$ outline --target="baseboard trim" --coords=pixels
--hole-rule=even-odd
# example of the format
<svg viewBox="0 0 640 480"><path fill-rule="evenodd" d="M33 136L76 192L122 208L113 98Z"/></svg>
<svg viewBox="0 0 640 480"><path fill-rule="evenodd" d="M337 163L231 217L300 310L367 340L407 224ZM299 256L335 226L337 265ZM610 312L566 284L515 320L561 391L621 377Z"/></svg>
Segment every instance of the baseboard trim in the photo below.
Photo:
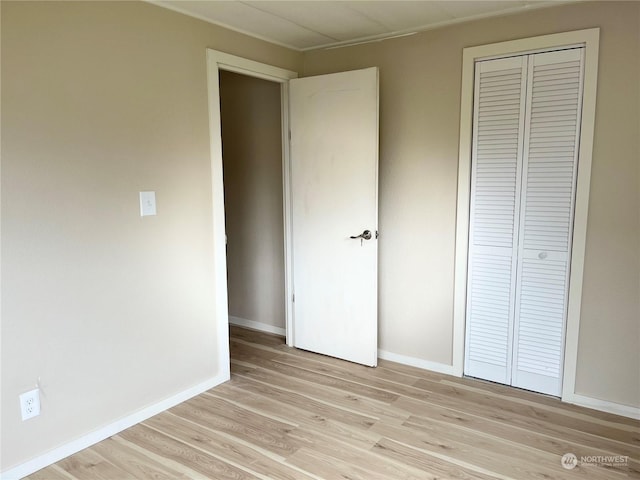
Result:
<svg viewBox="0 0 640 480"><path fill-rule="evenodd" d="M16 480L22 478L78 452L168 409L208 390L228 380L227 375L218 375L170 397L127 416L101 428L36 457L35 458L1 473L0 478L4 480Z"/></svg>
<svg viewBox="0 0 640 480"><path fill-rule="evenodd" d="M454 366L443 364L422 359L403 355L379 349L378 352L378 357L382 359L391 361L406 365L415 367L443 374L451 375L455 375L454 370Z"/></svg>
<svg viewBox="0 0 640 480"><path fill-rule="evenodd" d="M612 402L574 393L562 398L562 401L580 406L589 408L626 417L638 420L640 420L640 407L635 407Z"/></svg>
<svg viewBox="0 0 640 480"><path fill-rule="evenodd" d="M272 325L260 322L229 315L229 322L230 324L264 332L276 334L282 336L286 336L286 329L281 327L277 327Z"/></svg>

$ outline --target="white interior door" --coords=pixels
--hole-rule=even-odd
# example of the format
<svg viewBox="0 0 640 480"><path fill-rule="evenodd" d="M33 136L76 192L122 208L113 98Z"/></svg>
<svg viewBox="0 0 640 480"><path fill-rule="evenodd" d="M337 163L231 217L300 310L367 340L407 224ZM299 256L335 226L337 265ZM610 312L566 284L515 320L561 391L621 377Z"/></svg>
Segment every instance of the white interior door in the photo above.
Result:
<svg viewBox="0 0 640 480"><path fill-rule="evenodd" d="M292 339L295 347L371 366L377 365L377 193L378 169L378 68L368 69L290 80L291 165L291 207L294 313Z"/></svg>

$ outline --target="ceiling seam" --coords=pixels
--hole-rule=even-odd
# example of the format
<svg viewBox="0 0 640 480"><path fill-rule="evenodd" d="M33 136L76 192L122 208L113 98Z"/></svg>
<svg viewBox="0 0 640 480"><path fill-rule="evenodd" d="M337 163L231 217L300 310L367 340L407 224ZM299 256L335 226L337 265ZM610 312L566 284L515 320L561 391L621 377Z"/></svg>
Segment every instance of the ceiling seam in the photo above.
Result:
<svg viewBox="0 0 640 480"><path fill-rule="evenodd" d="M238 1L238 3L245 5L245 6L261 12L268 15L279 19L284 21L313 33L335 41L339 41L339 39L324 33L315 30L290 19L266 10L257 7L253 4L250 4L244 1Z"/></svg>

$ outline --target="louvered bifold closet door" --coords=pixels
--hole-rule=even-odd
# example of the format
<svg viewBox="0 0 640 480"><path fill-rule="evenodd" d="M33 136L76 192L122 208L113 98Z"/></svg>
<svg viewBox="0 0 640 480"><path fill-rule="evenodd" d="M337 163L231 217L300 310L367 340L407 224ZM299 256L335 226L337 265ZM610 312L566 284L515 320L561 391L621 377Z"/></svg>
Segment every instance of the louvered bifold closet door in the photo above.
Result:
<svg viewBox="0 0 640 480"><path fill-rule="evenodd" d="M524 112L526 96L526 57L476 62L471 191L467 310L465 357L465 374L498 382L509 383L511 370L514 300L516 269L517 232L524 125Z"/></svg>
<svg viewBox="0 0 640 480"><path fill-rule="evenodd" d="M512 385L557 396L561 393L562 372L567 301L580 120L581 116L583 48L529 55L528 84L523 163L522 196L518 248L518 264L514 334Z"/></svg>

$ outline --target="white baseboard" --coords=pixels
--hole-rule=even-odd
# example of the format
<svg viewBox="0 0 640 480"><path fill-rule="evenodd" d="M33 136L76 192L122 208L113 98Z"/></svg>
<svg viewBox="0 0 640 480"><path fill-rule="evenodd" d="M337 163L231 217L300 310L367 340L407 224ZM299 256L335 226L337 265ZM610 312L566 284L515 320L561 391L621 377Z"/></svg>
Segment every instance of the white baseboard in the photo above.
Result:
<svg viewBox="0 0 640 480"><path fill-rule="evenodd" d="M276 334L282 336L286 336L286 328L278 327L268 324L229 315L229 323L233 325L244 327L255 330Z"/></svg>
<svg viewBox="0 0 640 480"><path fill-rule="evenodd" d="M116 421L108 425L45 453L35 458L1 473L0 478L4 480L18 480L95 444L149 418L210 389L229 379L222 375L218 375L179 393Z"/></svg>
<svg viewBox="0 0 640 480"><path fill-rule="evenodd" d="M455 375L454 370L454 366L439 363L417 358L394 353L379 349L378 352L378 357L382 359L391 361L406 365L415 367L439 373L450 375Z"/></svg>
<svg viewBox="0 0 640 480"><path fill-rule="evenodd" d="M562 398L562 401L573 404L605 412L627 417L633 419L640 420L640 407L636 407L620 404L614 402L608 401L573 393Z"/></svg>

